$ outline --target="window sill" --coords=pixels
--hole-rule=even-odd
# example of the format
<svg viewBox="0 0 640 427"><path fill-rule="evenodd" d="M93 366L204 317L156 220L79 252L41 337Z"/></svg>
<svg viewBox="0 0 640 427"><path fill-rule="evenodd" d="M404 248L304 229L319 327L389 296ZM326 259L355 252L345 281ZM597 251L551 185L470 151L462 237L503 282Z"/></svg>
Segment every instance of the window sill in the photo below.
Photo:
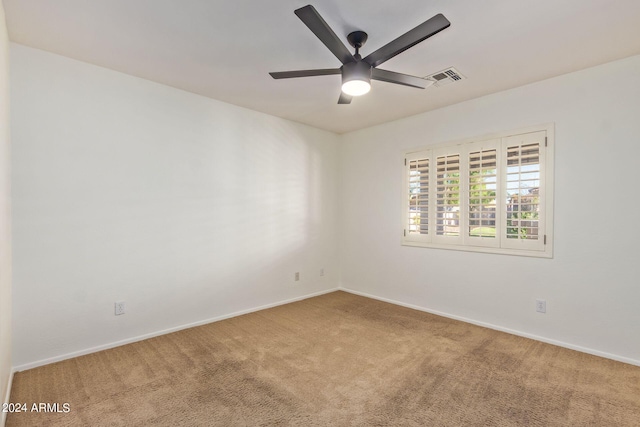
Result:
<svg viewBox="0 0 640 427"><path fill-rule="evenodd" d="M513 249L497 248L477 246L442 244L419 242L404 240L402 240L401 245L406 246L460 251L507 255L528 257L545 258L551 259L553 256L552 250L550 246L546 246L545 251L525 250Z"/></svg>

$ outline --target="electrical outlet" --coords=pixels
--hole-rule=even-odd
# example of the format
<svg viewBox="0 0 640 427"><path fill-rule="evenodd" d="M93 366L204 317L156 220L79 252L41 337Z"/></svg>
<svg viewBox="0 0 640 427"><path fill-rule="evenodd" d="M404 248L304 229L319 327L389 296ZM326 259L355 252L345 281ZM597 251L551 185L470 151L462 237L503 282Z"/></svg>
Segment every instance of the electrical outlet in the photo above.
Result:
<svg viewBox="0 0 640 427"><path fill-rule="evenodd" d="M325 272L324 273L324 268L321 268L320 271L320 276L324 276Z"/></svg>
<svg viewBox="0 0 640 427"><path fill-rule="evenodd" d="M542 313L546 313L546 300L536 299L536 312Z"/></svg>
<svg viewBox="0 0 640 427"><path fill-rule="evenodd" d="M295 281L300 281L300 273L298 272L296 272L294 278Z"/></svg>
<svg viewBox="0 0 640 427"><path fill-rule="evenodd" d="M121 315L125 314L125 302L115 302L115 315Z"/></svg>

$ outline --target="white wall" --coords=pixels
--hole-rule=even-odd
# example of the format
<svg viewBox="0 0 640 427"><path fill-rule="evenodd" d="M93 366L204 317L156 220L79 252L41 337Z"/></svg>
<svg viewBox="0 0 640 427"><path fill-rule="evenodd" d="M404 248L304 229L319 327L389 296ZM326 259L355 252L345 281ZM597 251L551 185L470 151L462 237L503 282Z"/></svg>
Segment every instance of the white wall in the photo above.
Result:
<svg viewBox="0 0 640 427"><path fill-rule="evenodd" d="M11 370L11 269L10 206L10 152L9 147L10 143L9 130L9 45L3 6L0 2L0 400L4 403L7 393ZM3 425L5 414L3 413L0 420L0 425Z"/></svg>
<svg viewBox="0 0 640 427"><path fill-rule="evenodd" d="M20 45L12 44L12 99L14 275L14 365L19 369L94 347L338 287L337 235L338 167L336 135ZM114 317L114 301L126 301L127 314ZM295 271L301 272L301 282L294 286Z"/></svg>
<svg viewBox="0 0 640 427"><path fill-rule="evenodd" d="M640 308L639 264L640 258L640 200L637 196L640 147L640 55L597 67L462 103L420 115L344 135L341 147L341 281L345 288L512 330L634 363L640 364ZM555 259L540 259L401 246L402 153L405 149L535 125L555 121L556 138L555 163ZM535 313L534 298L547 299L547 314Z"/></svg>

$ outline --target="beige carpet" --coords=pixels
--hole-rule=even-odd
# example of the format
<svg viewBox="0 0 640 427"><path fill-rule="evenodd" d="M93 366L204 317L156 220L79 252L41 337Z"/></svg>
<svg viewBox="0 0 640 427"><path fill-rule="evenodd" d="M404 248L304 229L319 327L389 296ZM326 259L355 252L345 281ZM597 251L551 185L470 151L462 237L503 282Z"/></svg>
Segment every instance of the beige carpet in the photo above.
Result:
<svg viewBox="0 0 640 427"><path fill-rule="evenodd" d="M348 426L640 426L640 368L341 292L337 292L85 356L15 374L11 402L70 403L70 413L15 413L8 416L7 426L125 426L148 425L173 426L252 426L263 425Z"/></svg>

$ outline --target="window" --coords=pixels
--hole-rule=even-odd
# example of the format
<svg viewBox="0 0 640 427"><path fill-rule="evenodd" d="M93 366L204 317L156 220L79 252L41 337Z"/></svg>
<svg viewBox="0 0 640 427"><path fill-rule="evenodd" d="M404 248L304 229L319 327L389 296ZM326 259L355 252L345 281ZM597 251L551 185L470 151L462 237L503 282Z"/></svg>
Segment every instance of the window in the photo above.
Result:
<svg viewBox="0 0 640 427"><path fill-rule="evenodd" d="M514 132L451 143L422 150L405 153L403 204L403 245L545 257L552 257L552 217L553 125L548 125Z"/></svg>

